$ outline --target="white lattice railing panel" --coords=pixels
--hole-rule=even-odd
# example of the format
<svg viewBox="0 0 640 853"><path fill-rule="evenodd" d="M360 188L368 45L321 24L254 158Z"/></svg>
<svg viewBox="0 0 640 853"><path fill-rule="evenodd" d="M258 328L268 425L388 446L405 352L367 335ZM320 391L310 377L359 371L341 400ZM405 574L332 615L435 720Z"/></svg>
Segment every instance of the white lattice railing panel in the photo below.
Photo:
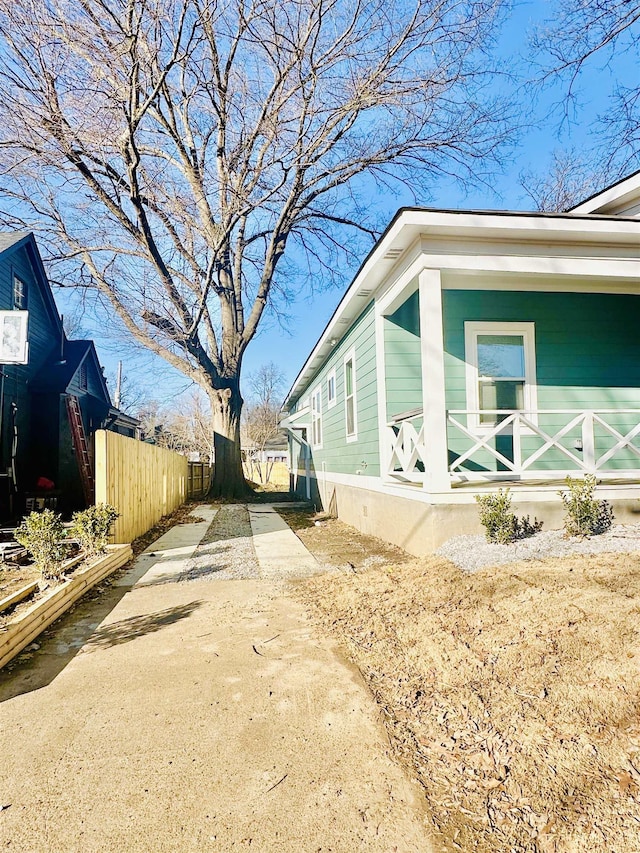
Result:
<svg viewBox="0 0 640 853"><path fill-rule="evenodd" d="M466 479L483 479L511 474L518 478L564 476L568 473L589 473L622 477L640 474L640 410L619 409L577 412L573 410L540 410L535 412L513 411L450 411L447 416L450 442L459 445L461 439L466 439L467 447L457 455L449 467L452 477L462 476ZM493 426L480 429L469 426L470 422L477 423L481 414L485 416L495 415L501 420ZM500 470L488 470L487 461L500 466ZM505 446L498 448L501 438L508 439Z"/></svg>
<svg viewBox="0 0 640 853"><path fill-rule="evenodd" d="M424 426L421 414L414 417L400 420L388 424L386 433L390 444L388 468L387 473L397 479L412 482L422 482L424 478L425 466L425 455Z"/></svg>

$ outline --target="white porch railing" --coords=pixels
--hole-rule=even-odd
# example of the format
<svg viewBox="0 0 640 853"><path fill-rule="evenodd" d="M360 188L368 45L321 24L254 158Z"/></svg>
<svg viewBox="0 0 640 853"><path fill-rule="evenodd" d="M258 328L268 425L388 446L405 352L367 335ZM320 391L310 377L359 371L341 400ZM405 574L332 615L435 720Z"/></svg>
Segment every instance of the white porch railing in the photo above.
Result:
<svg viewBox="0 0 640 853"><path fill-rule="evenodd" d="M448 465L453 479L472 480L497 479L509 476L515 479L558 478L568 475L595 474L637 478L640 474L640 409L581 410L558 410L518 411L448 411L449 443L459 444L458 438L467 438L469 446ZM462 419L478 422L481 414L502 418L496 425L479 430L462 423ZM508 451L496 449L501 436L507 439ZM499 471L489 469L499 465Z"/></svg>
<svg viewBox="0 0 640 853"><path fill-rule="evenodd" d="M487 411L451 410L447 414L449 463L448 468L452 483L508 479L562 479L568 474L575 476L589 473L618 478L640 478L640 409L618 409L578 411L557 409L532 412L518 411ZM399 416L387 424L388 452L387 476L399 482L422 484L426 481L426 439L422 411L415 410ZM481 415L502 418L496 425L476 428Z"/></svg>
<svg viewBox="0 0 640 853"><path fill-rule="evenodd" d="M387 435L390 445L388 469L387 474L401 482L422 484L425 478L426 464L423 415L422 410L415 410L402 415L396 416L394 420L387 424Z"/></svg>

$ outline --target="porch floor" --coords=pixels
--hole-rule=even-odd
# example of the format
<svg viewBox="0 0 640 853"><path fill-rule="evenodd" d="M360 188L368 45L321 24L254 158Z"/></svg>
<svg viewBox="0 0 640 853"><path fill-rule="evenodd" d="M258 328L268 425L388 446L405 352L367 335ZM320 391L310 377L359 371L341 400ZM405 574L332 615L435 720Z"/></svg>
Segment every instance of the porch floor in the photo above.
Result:
<svg viewBox="0 0 640 853"><path fill-rule="evenodd" d="M566 478L537 479L523 479L517 478L511 479L506 477L493 480L480 482L479 481L452 483L452 490L478 490L478 488L495 487L507 487L511 490L542 488L566 488ZM597 485L602 486L629 486L640 485L640 480L627 478L597 477Z"/></svg>
<svg viewBox="0 0 640 853"><path fill-rule="evenodd" d="M566 480L562 478L538 479L540 478L530 479L510 478L506 475L504 478L480 481L452 482L451 487L452 491L474 491L499 488L503 487L508 488L512 491L538 489L559 489L566 488ZM640 486L640 479L628 478L598 477L597 482L598 486L605 487L627 487ZM421 483L394 477L391 481L395 484L422 491L423 487Z"/></svg>

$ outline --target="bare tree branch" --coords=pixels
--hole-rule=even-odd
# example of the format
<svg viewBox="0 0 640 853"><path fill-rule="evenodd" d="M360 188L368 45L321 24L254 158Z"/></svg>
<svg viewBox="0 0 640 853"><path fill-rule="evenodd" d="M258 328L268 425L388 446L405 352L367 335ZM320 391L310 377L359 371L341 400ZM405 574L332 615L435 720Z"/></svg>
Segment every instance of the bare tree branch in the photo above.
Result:
<svg viewBox="0 0 640 853"><path fill-rule="evenodd" d="M221 453L239 470L238 431L242 401L239 381L243 357L268 308L297 290L285 259L290 244L307 247L324 275L340 266L327 260L340 249L339 228L372 240L377 228L368 204L359 202L354 182L362 175L426 192L435 174L453 173L462 181L478 181L482 165L495 160L510 131L508 111L487 85L498 70L489 53L506 0L271 0L82 0L74 5L58 0L0 0L0 27L3 61L0 67L0 214L5 222L21 221L41 233L58 279L101 293L130 334L192 379L208 394Z"/></svg>
<svg viewBox="0 0 640 853"><path fill-rule="evenodd" d="M637 68L640 60L640 2L633 0L557 0L552 6L552 17L532 35L533 48L544 67L544 80L566 80L567 105L575 102L583 71L599 62L597 68L611 64L619 54L628 53L632 60L630 67ZM598 125L599 147L603 154L601 160L611 180L640 165L640 86L635 78L620 84L610 94L610 107L605 115L599 117Z"/></svg>

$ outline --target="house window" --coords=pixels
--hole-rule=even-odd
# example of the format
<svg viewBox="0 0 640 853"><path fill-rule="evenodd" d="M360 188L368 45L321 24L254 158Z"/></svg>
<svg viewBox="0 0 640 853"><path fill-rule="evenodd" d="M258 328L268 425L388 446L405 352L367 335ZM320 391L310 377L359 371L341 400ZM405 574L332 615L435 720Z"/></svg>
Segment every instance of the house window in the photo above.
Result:
<svg viewBox="0 0 640 853"><path fill-rule="evenodd" d="M477 427L492 427L504 420L512 411L521 410L528 412L530 419L535 420L537 404L535 366L535 340L533 323L504 323L466 322L465 327L465 343L467 367L467 401L469 410L474 413L470 417L470 425ZM505 415L499 414L504 409Z"/></svg>
<svg viewBox="0 0 640 853"><path fill-rule="evenodd" d="M87 388L87 364L85 359L80 366L79 371L79 385L81 389L86 390Z"/></svg>
<svg viewBox="0 0 640 853"><path fill-rule="evenodd" d="M312 447L321 447L322 443L322 410L321 406L322 398L321 385L312 392L311 399L311 416L312 438Z"/></svg>
<svg viewBox="0 0 640 853"><path fill-rule="evenodd" d="M345 407L345 423L347 440L355 440L357 436L356 384L355 353L351 352L345 357L344 366Z"/></svg>
<svg viewBox="0 0 640 853"><path fill-rule="evenodd" d="M16 275L13 276L13 308L20 310L25 310L27 306L27 286L25 282Z"/></svg>
<svg viewBox="0 0 640 853"><path fill-rule="evenodd" d="M327 378L327 408L332 408L336 403L336 374L334 368L329 374Z"/></svg>

